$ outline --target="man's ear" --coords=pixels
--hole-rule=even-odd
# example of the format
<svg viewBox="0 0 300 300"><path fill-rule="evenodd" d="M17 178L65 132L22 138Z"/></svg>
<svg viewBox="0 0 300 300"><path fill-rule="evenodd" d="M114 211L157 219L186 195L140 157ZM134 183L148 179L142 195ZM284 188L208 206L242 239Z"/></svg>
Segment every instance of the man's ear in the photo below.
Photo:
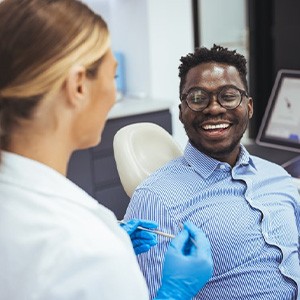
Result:
<svg viewBox="0 0 300 300"><path fill-rule="evenodd" d="M65 82L65 90L67 98L69 104L73 106L78 106L78 104L80 105L87 96L88 91L86 74L86 70L83 66L77 65L71 68L69 72L68 76Z"/></svg>
<svg viewBox="0 0 300 300"><path fill-rule="evenodd" d="M251 119L253 115L253 99L250 97L248 101L248 118Z"/></svg>
<svg viewBox="0 0 300 300"><path fill-rule="evenodd" d="M179 111L179 119L181 122L182 123L183 123L182 118L182 109L181 104L178 105Z"/></svg>

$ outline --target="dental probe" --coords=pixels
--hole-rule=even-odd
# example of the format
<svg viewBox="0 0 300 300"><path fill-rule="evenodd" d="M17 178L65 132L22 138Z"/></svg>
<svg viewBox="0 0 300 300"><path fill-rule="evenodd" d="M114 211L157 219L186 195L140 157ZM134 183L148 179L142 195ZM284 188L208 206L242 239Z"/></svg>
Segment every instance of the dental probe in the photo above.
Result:
<svg viewBox="0 0 300 300"><path fill-rule="evenodd" d="M137 229L150 232L155 233L162 236L170 238L174 238L175 236L175 235L167 233L157 230L153 229L149 229L141 226L138 226ZM126 224L126 222L122 221L118 221L118 223L122 224Z"/></svg>

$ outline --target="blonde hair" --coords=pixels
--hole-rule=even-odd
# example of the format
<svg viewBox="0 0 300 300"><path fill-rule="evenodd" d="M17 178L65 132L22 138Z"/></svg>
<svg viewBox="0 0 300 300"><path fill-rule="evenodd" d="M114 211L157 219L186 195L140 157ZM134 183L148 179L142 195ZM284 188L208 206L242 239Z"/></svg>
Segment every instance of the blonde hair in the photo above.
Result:
<svg viewBox="0 0 300 300"><path fill-rule="evenodd" d="M59 89L65 80L71 67L77 63L87 68L87 76L95 77L102 57L109 48L109 35L107 26L104 20L78 0L5 0L0 3L0 85L0 148L5 145L3 137L8 137L10 129L17 123L18 118L23 117L30 118L30 112L37 102L49 94Z"/></svg>

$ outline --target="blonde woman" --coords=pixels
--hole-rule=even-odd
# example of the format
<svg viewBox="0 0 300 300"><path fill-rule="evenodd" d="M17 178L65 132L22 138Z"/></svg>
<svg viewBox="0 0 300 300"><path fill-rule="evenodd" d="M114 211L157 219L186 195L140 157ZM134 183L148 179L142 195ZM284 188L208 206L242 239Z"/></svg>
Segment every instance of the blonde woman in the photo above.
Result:
<svg viewBox="0 0 300 300"><path fill-rule="evenodd" d="M118 224L114 215L65 177L69 159L73 151L93 146L99 143L107 115L115 100L115 89L114 80L116 65L110 46L108 29L101 17L77 0L5 0L0 3L0 146L1 153L0 174L0 299L65 299L120 299L141 300L149 298L145 281L139 269L129 236ZM209 243L204 234L191 224L187 223L184 230L174 239L166 255L161 287L155 299L191 299L210 277L212 272L212 262ZM136 227L144 221L130 221L124 229L148 249L152 244L143 239ZM197 246L190 243L190 235L196 240ZM149 222L148 226L156 226Z"/></svg>

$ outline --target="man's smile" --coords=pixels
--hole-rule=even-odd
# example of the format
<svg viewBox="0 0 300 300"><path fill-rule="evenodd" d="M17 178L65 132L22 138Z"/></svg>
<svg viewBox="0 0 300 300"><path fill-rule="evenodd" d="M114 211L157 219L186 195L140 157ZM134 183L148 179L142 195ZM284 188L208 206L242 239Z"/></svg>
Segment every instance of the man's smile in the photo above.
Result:
<svg viewBox="0 0 300 300"><path fill-rule="evenodd" d="M221 123L219 124L205 124L201 126L203 128L201 129L208 130L212 130L225 129L229 127L231 125L227 123Z"/></svg>

